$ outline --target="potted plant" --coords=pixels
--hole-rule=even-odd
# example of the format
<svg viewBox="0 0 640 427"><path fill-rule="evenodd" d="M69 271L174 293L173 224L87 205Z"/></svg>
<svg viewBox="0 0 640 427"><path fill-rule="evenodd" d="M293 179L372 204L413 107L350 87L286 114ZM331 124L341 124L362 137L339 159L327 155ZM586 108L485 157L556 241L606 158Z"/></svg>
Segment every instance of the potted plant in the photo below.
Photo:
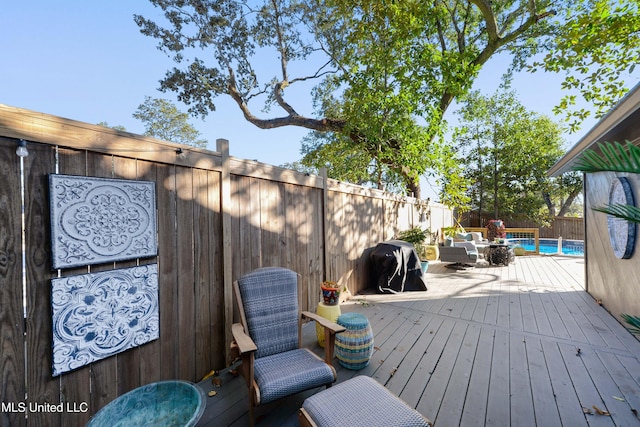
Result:
<svg viewBox="0 0 640 427"><path fill-rule="evenodd" d="M398 233L397 239L413 244L420 259L423 272L427 271L429 263L428 245L425 242L430 239L431 235L428 229L422 229L419 227L415 227Z"/></svg>
<svg viewBox="0 0 640 427"><path fill-rule="evenodd" d="M490 220L486 227L487 229L487 237L490 242L498 241L495 239L502 239L506 238L505 228L506 229L503 221L494 219L495 220Z"/></svg>
<svg viewBox="0 0 640 427"><path fill-rule="evenodd" d="M323 281L321 284L321 288L323 300L324 304L332 306L339 304L340 294L340 286L337 282L333 281Z"/></svg>

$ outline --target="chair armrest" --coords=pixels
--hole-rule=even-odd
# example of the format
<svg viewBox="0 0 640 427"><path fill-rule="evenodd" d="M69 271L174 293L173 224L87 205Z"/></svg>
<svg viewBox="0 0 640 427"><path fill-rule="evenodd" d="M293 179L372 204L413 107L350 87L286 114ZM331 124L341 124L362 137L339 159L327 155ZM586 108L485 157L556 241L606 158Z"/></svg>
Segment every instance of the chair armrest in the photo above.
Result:
<svg viewBox="0 0 640 427"><path fill-rule="evenodd" d="M331 366L335 347L335 338L337 333L346 331L346 328L335 323L317 314L308 311L304 311L301 313L303 318L307 318L315 321L324 328L325 346L324 344L325 352L325 362ZM334 371L334 380L335 378L335 369Z"/></svg>
<svg viewBox="0 0 640 427"><path fill-rule="evenodd" d="M257 350L257 347L251 337L246 334L242 325L238 323L234 323L232 326L232 334L235 341L238 347L239 353L242 354L249 352L253 352Z"/></svg>
<svg viewBox="0 0 640 427"><path fill-rule="evenodd" d="M347 329L346 328L335 323L317 314L307 311L303 311L301 316L315 321L323 327L328 329L332 334L343 332Z"/></svg>

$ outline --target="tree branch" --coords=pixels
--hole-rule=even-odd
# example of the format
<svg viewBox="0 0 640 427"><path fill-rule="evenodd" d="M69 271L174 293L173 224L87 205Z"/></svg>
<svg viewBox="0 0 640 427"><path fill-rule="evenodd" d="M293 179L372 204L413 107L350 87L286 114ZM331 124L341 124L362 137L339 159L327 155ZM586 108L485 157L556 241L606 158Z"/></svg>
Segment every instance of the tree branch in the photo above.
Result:
<svg viewBox="0 0 640 427"><path fill-rule="evenodd" d="M487 44L470 64L470 67L478 67L484 65L492 56L497 50L521 36L534 25L541 20L556 14L554 10L547 11L541 14L537 14L531 10L527 19L516 29L502 37L498 34L497 21L489 0L470 0L470 2L476 5L482 13L485 22L488 39ZM454 94L446 91L441 98L440 103L440 112L443 114L454 99ZM516 19L510 15L509 19Z"/></svg>
<svg viewBox="0 0 640 427"><path fill-rule="evenodd" d="M481 12L484 18L489 41L487 45L490 45L497 41L499 37L496 19L495 15L491 6L491 2L488 0L471 0L471 2L477 6Z"/></svg>
<svg viewBox="0 0 640 427"><path fill-rule="evenodd" d="M277 82L274 86L273 93L277 103L282 108L291 116L300 116L291 105L286 102L282 96L283 89L289 85L289 82L285 81Z"/></svg>
<svg viewBox="0 0 640 427"><path fill-rule="evenodd" d="M296 126L318 131L323 132L341 132L345 127L345 121L331 118L316 119L304 117L297 114L293 114L283 117L268 119L261 119L253 114L239 92L236 83L235 74L232 68L229 67L228 93L238 106L242 112L246 120L256 126L262 129L272 129L287 126Z"/></svg>

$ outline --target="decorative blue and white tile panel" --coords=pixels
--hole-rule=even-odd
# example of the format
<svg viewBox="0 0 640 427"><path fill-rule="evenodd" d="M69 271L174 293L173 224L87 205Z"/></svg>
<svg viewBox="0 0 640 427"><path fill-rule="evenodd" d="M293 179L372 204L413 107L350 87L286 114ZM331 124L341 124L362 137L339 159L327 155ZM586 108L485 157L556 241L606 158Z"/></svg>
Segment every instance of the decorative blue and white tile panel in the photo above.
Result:
<svg viewBox="0 0 640 427"><path fill-rule="evenodd" d="M85 365L157 339L159 335L158 281L157 263L135 267L52 279L53 349L53 375L57 376Z"/></svg>
<svg viewBox="0 0 640 427"><path fill-rule="evenodd" d="M54 269L65 268L153 256L157 255L157 228L155 186L155 182L50 174L49 179L51 215L52 265Z"/></svg>

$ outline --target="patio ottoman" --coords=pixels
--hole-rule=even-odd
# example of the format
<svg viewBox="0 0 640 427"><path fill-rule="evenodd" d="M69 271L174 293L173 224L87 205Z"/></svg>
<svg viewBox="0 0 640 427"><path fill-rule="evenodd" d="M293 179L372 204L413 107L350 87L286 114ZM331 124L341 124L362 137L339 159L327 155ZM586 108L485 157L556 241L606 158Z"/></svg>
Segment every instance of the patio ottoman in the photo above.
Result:
<svg viewBox="0 0 640 427"><path fill-rule="evenodd" d="M431 427L432 423L373 379L367 376L358 376L322 391L306 399L303 403L299 413L300 424L304 427L374 427L379 426L390 427L394 426L411 427Z"/></svg>

